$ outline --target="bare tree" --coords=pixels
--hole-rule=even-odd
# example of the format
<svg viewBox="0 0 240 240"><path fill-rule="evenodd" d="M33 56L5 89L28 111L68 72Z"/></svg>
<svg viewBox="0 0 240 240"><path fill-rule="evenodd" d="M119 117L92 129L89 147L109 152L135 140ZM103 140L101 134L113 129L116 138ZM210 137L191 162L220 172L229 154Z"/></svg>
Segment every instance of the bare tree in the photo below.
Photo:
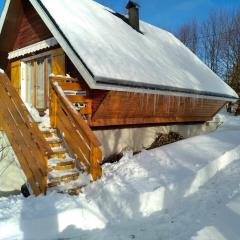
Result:
<svg viewBox="0 0 240 240"><path fill-rule="evenodd" d="M199 35L198 30L198 25L196 20L194 18L190 24L184 24L179 30L177 34L178 38L194 53L197 54L198 48L198 39Z"/></svg>
<svg viewBox="0 0 240 240"><path fill-rule="evenodd" d="M221 22L222 18L221 14L213 13L212 13L207 20L203 22L201 29L202 39L202 50L203 58L206 64L216 73L220 75L221 75L220 69L222 68L220 66L221 62L221 51L223 42L222 41L222 35L224 30L223 30Z"/></svg>
<svg viewBox="0 0 240 240"><path fill-rule="evenodd" d="M206 20L199 24L194 20L188 24L184 24L179 30L177 34L180 40L203 60L209 67L232 87L240 94L240 9L234 10L212 12Z"/></svg>
<svg viewBox="0 0 240 240"><path fill-rule="evenodd" d="M228 53L228 68L226 72L227 77L227 81L240 95L240 10L238 10L233 16L233 18L231 24L231 29L229 29L228 37L226 47L227 49L225 54Z"/></svg>

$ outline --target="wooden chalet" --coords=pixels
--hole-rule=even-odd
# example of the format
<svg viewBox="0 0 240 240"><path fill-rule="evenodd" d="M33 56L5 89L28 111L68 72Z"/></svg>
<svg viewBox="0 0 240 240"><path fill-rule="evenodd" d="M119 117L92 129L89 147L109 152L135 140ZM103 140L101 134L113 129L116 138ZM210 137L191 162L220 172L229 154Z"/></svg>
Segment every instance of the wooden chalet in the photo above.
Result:
<svg viewBox="0 0 240 240"><path fill-rule="evenodd" d="M1 129L5 131L26 176L31 189L34 194L46 193L47 187L54 187L63 181L68 182L76 180L82 173L72 170L77 167L91 174L94 181L101 176L101 163L105 146L99 140L94 131L114 130L133 127L137 129L152 125L209 121L225 104L238 98L237 94L170 33L139 20L139 5L131 1L127 4L128 17L120 14L91 0L7 0L0 20L0 66L6 73L0 72L0 117ZM50 110L51 129L40 131L38 125L25 107L25 103L32 104L42 116L46 110ZM48 159L58 158L59 160L49 168ZM64 171L65 174L48 176L53 171ZM68 152L72 159L63 159ZM67 191L76 193L76 187Z"/></svg>

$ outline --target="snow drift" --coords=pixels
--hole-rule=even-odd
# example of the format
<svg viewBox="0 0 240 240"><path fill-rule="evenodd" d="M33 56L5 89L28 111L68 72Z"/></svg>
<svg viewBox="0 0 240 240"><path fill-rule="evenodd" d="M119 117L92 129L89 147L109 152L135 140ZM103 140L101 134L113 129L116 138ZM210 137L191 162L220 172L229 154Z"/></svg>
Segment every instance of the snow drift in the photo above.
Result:
<svg viewBox="0 0 240 240"><path fill-rule="evenodd" d="M240 187L239 183L240 165L240 129L237 124L240 118L232 118L216 132L192 138L149 151L145 151L133 157L131 152L127 152L119 163L104 165L104 175L102 179L88 186L80 196L74 197L53 193L38 198L32 197L25 199L21 196L15 196L8 198L0 198L0 239L115 239L188 240L238 240L240 232L239 225L240 215Z"/></svg>

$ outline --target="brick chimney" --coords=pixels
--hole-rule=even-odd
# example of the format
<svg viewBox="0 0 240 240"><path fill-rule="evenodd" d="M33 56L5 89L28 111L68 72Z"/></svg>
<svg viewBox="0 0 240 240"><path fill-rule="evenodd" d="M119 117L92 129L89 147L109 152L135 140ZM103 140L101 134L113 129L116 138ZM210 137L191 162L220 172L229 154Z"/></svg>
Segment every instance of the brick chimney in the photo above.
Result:
<svg viewBox="0 0 240 240"><path fill-rule="evenodd" d="M127 10L128 8L128 12L129 20L128 18L129 24L132 28L133 28L138 31L140 31L140 27L139 20L140 22L139 15L139 11L140 5L135 2L130 0L127 5L126 8Z"/></svg>

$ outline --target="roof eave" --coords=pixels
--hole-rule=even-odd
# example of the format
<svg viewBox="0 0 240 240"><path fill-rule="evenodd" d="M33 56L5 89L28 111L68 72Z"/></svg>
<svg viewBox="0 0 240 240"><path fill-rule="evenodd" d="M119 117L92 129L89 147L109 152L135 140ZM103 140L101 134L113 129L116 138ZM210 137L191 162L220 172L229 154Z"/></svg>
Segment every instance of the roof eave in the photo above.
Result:
<svg viewBox="0 0 240 240"><path fill-rule="evenodd" d="M239 99L237 97L207 92L197 91L192 91L188 89L182 89L163 87L156 86L152 85L136 86L127 83L124 85L120 83L119 84L115 84L116 81L110 81L110 79L106 79L108 83L104 82L104 79L104 78L95 77L97 78L94 78L96 82L94 90L95 89L103 90L118 91L137 92L141 93L156 94L166 95L173 96L178 96L196 98L208 99L225 101L229 102L236 101Z"/></svg>

